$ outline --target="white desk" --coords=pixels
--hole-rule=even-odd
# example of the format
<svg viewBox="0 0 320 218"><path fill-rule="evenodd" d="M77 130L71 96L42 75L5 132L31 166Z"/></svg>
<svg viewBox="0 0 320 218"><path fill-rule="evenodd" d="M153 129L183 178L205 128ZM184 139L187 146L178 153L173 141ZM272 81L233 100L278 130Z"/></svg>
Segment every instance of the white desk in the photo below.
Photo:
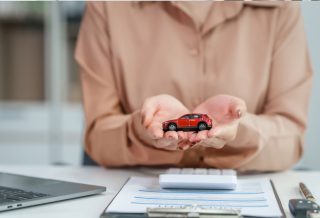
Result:
<svg viewBox="0 0 320 218"><path fill-rule="evenodd" d="M7 166L1 165L0 170L2 172L6 172L57 179L77 182L88 183L107 187L107 192L100 195L98 195L71 200L43 205L0 213L0 217L9 218L39 218L58 218L66 217L71 218L98 218L103 210L111 200L129 176L153 176L162 171L148 168L130 169L105 169L97 167L65 167L43 166ZM289 171L280 173L249 176L244 177L264 177L271 178L274 182L285 211L288 217L291 217L288 207L288 200L291 198L297 198L301 197L297 185L299 181L317 180L320 181L320 172L298 172Z"/></svg>

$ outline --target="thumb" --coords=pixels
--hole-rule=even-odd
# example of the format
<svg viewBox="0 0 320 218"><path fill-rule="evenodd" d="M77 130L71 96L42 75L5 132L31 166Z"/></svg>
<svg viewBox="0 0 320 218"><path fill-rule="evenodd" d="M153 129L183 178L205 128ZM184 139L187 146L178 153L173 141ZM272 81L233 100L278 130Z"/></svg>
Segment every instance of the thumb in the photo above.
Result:
<svg viewBox="0 0 320 218"><path fill-rule="evenodd" d="M147 99L144 103L142 107L141 112L142 122L143 126L148 127L150 124L154 115L158 109L158 104L154 101L151 99Z"/></svg>

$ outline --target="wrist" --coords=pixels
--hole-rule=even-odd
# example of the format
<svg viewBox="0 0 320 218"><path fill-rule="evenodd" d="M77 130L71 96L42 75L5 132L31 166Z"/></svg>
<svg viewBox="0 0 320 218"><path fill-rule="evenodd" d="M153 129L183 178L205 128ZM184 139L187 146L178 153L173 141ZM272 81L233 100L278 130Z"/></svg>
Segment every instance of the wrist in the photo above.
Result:
<svg viewBox="0 0 320 218"><path fill-rule="evenodd" d="M232 141L228 142L228 146L233 147L238 147L236 148L243 147L253 147L257 145L257 143L256 143L259 139L259 135L255 126L254 127L256 117L257 115L249 113L246 113L246 115L240 119L236 135L234 139Z"/></svg>
<svg viewBox="0 0 320 218"><path fill-rule="evenodd" d="M140 110L138 110L132 113L132 128L134 131L137 137L142 143L142 144L152 146L153 148L154 141L149 135L147 132L147 129L143 126L142 122L142 118Z"/></svg>

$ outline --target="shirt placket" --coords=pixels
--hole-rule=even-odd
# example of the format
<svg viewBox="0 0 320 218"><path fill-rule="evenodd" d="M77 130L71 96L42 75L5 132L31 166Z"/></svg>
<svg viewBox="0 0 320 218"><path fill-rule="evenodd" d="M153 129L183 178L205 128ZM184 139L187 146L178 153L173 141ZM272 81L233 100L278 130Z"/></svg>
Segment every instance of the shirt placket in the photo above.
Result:
<svg viewBox="0 0 320 218"><path fill-rule="evenodd" d="M205 73L204 70L204 50L203 41L200 28L199 27L187 9L180 4L175 2L173 3L181 12L186 14L190 19L191 23L191 27L194 33L194 36L189 44L189 53L191 58L195 59L196 66L195 69L199 74L195 84L196 86L197 94L196 99L194 99L193 105L195 106L201 103L202 97L204 93L204 88L203 84L204 78L203 78ZM204 148L199 148L197 149L191 149L185 152L181 163L182 166L204 166Z"/></svg>
<svg viewBox="0 0 320 218"><path fill-rule="evenodd" d="M196 106L205 100L203 99L205 88L203 84L204 84L205 78L205 56L204 43L200 27L194 19L192 15L186 7L185 6L178 2L172 2L173 5L177 7L180 11L188 16L190 20L191 25L190 25L193 30L194 34L194 36L189 44L188 52L196 64L196 65L195 69L198 74L199 72L198 78L194 81L196 82L195 87L197 91L196 99L193 100L193 105Z"/></svg>
<svg viewBox="0 0 320 218"><path fill-rule="evenodd" d="M199 29L195 29L194 40L191 45L190 52L191 58L193 58L196 65L195 70L196 68L197 78L197 83L195 87L196 87L197 91L197 96L193 103L195 107L205 100L203 99L205 87L204 88L205 76L205 54L203 38L202 39L201 33Z"/></svg>

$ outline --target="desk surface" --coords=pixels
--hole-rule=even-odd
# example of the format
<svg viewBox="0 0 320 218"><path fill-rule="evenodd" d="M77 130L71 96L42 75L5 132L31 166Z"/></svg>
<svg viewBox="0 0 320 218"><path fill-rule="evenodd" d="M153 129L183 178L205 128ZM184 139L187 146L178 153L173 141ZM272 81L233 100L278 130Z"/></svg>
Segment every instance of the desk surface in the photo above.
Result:
<svg viewBox="0 0 320 218"><path fill-rule="evenodd" d="M12 218L17 218L21 217L26 218L41 218L71 217L84 218L98 218L103 210L113 197L118 191L129 176L155 176L163 170L146 168L130 169L106 169L98 167L68 167L46 166L26 166L0 165L0 171L27 175L78 182L99 185L107 187L107 192L103 193L103 194L55 203L16 210L0 213L0 217ZM320 172L301 172L288 171L280 173L268 174L244 176L245 177L255 178L260 177L271 178L274 182L285 211L288 217L291 217L288 208L288 200L291 198L297 198L301 197L297 185L300 181L316 180L320 181Z"/></svg>

